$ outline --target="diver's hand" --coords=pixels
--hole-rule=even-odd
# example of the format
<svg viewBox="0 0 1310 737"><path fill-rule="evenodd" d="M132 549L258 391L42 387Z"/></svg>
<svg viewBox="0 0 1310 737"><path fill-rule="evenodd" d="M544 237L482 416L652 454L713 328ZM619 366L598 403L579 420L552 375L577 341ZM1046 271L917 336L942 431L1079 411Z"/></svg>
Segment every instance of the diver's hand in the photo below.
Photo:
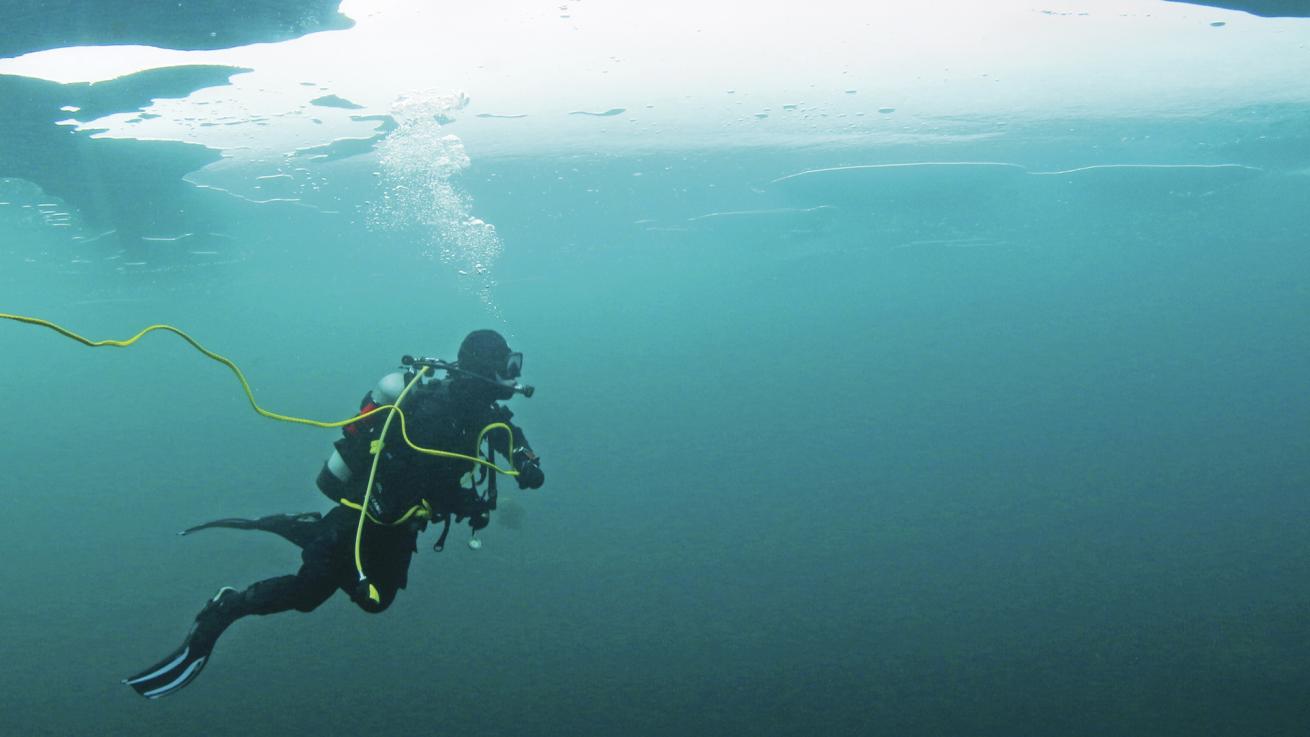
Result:
<svg viewBox="0 0 1310 737"><path fill-rule="evenodd" d="M520 469L517 479L517 483L521 489L538 489L544 484L545 476L538 463L534 461Z"/></svg>
<svg viewBox="0 0 1310 737"><path fill-rule="evenodd" d="M515 453L515 465L518 471L517 482L520 489L538 489L544 484L545 476L540 467L540 459L530 451L522 448Z"/></svg>

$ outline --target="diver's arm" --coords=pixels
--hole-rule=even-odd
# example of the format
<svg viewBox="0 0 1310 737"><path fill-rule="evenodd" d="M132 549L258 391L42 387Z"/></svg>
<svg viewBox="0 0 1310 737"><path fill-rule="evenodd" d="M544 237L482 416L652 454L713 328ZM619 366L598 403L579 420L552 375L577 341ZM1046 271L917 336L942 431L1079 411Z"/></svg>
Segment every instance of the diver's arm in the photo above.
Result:
<svg viewBox="0 0 1310 737"><path fill-rule="evenodd" d="M544 483L545 477L540 465L540 458L532 449L522 429L511 422L507 416L502 420L512 429L514 446L511 450L508 446L508 436L504 433L497 433L491 442L494 450L510 460L512 466L519 474L516 478L519 487L525 489L529 488L534 489L541 487ZM504 415L509 415L508 409Z"/></svg>

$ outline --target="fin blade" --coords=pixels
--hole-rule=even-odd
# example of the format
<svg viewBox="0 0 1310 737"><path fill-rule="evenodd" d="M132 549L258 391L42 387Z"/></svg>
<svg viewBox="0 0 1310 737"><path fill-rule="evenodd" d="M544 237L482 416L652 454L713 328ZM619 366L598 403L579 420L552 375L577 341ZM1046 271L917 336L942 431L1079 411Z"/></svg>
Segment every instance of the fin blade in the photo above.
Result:
<svg viewBox="0 0 1310 737"><path fill-rule="evenodd" d="M188 642L156 664L131 677L124 679L123 683L130 686L144 698L155 699L174 693L190 683L201 671L208 660L210 653L209 649L196 649Z"/></svg>

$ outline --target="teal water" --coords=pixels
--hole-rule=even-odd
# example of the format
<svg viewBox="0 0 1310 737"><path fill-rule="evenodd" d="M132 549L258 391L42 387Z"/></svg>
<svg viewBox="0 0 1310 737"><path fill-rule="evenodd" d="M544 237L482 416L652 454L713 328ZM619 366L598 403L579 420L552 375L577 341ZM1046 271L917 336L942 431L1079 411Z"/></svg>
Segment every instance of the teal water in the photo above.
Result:
<svg viewBox="0 0 1310 737"><path fill-rule="evenodd" d="M459 527L441 555L422 537L407 589L384 615L367 617L339 595L314 613L244 619L225 635L203 677L158 704L139 699L118 681L169 651L212 591L295 570L299 553L278 538L224 530L180 539L175 531L212 518L325 509L313 480L336 434L259 419L231 376L169 335L151 335L135 347L87 349L39 328L0 322L6 558L0 707L13 734L960 735L1300 735L1308 722L1310 533L1310 291L1305 202L1310 201L1310 109L1268 105L1182 119L1044 120L995 136L903 145L748 148L478 158L453 180L504 243L488 304L456 264L433 256L432 229L409 221L379 228L377 163L366 155L321 164L336 212L198 193L189 206L220 234L205 241L73 241L34 206L52 199L15 178L0 183L0 311L42 316L93 338L124 337L153 322L176 324L244 367L263 405L290 414L340 420L403 353L451 356L468 330L495 326L526 356L525 377L539 392L510 404L542 456L548 484L537 492L510 491L515 525L492 524L475 552Z"/></svg>

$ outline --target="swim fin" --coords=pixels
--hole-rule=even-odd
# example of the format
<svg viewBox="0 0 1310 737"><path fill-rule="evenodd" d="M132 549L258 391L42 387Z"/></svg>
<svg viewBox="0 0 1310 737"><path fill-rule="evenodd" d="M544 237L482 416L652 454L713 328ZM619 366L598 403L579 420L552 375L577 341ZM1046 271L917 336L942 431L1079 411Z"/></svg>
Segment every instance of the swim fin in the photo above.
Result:
<svg viewBox="0 0 1310 737"><path fill-rule="evenodd" d="M315 536L317 523L321 520L321 515L316 512L297 514L281 514L271 515L257 519L227 518L209 522L189 528L178 533L182 537L201 530L219 528L267 531L278 535L302 548Z"/></svg>
<svg viewBox="0 0 1310 737"><path fill-rule="evenodd" d="M123 681L144 697L154 699L174 693L190 683L204 668L220 635L240 615L235 612L237 600L242 599L242 594L233 588L225 587L218 591L197 616L195 621L185 640L179 648L155 665Z"/></svg>

